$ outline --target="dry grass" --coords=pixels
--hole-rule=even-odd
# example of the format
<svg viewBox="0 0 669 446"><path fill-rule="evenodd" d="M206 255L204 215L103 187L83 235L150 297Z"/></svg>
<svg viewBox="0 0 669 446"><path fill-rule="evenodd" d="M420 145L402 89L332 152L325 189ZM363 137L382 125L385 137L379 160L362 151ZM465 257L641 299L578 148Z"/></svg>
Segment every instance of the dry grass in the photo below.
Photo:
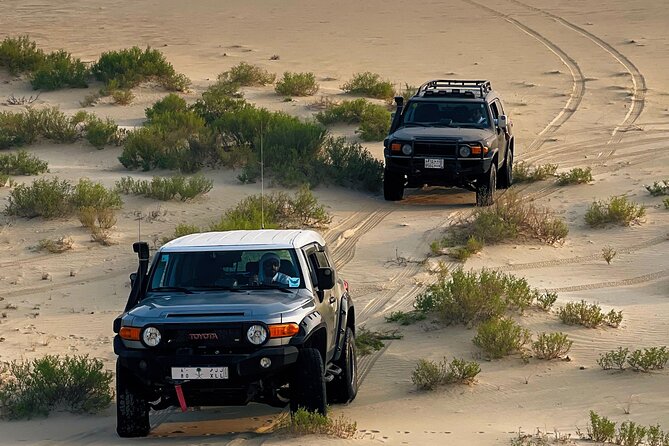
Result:
<svg viewBox="0 0 669 446"><path fill-rule="evenodd" d="M40 251L45 250L51 253L62 253L69 250L73 249L74 242L72 238L63 236L56 239L43 239L39 241L37 247L36 245L36 250Z"/></svg>

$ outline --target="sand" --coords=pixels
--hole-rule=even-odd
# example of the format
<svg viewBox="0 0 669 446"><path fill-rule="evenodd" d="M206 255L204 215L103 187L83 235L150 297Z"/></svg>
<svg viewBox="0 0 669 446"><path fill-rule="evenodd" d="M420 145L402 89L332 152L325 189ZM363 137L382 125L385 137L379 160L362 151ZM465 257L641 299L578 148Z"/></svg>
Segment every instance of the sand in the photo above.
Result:
<svg viewBox="0 0 669 446"><path fill-rule="evenodd" d="M464 269L493 268L527 278L532 286L558 292L558 305L580 299L624 312L621 327L590 329L562 325L555 315L532 310L518 320L533 332L564 331L574 342L568 361L523 361L517 356L485 362L472 342L474 330L423 323L401 328L404 337L373 356L361 359L362 385L354 403L332 409L358 423L356 439L342 440L312 437L293 439L261 433L280 412L258 405L187 412L165 411L152 416L153 434L142 444L416 444L488 445L507 444L521 432L556 432L576 438L577 429L585 431L590 409L617 422L628 420L669 430L669 390L667 371L614 373L601 370L596 361L600 354L620 346L634 348L669 345L669 257L669 211L642 186L669 177L669 26L669 12L662 3L649 0L554 3L546 0L434 1L405 2L384 0L326 2L321 0L129 1L72 0L68 3L8 0L0 1L0 38L27 34L46 50L63 48L86 61L95 60L103 51L134 46L159 48L176 68L193 80L193 91L183 97L193 102L218 74L244 60L276 73L314 71L322 88L316 96L285 103L270 87L245 89L246 98L260 106L308 118L314 111L308 106L323 96L345 98L339 87L356 72L373 71L397 84L418 84L431 78L488 78L504 99L514 126L518 161L558 164L560 172L575 167L592 167L593 184L557 188L552 181L516 186L518 192L566 218L570 232L564 245L510 244L488 247L465 263ZM240 185L233 170L204 170L215 186L207 196L185 203L126 197L110 248L94 244L75 219L49 220L0 217L0 306L7 315L0 320L0 361L28 359L48 354L90 354L113 369L112 322L125 305L135 259L131 249L141 217L141 237L153 244L184 222L205 226L242 198L259 192L259 185ZM342 273L350 283L358 311L358 326L381 330L397 327L384 323L384 313L410 309L414 299L435 278L420 261L429 256L429 245L454 221L472 211L475 194L455 189L409 190L401 203L386 203L381 196L321 186L313 191L334 216L326 235ZM97 416L77 416L59 412L44 419L0 423L0 444L127 444L116 436L114 406ZM117 161L121 148L94 149L84 143L57 145L45 142L27 148L50 165L47 175L75 181L86 176L110 186L122 176L145 178L170 172L127 172ZM482 362L477 384L445 387L432 392L417 392L410 379L417 360L455 357ZM592 200L623 194L648 208L642 223L626 228L588 229L582 215ZM136 100L128 107L102 103L88 110L129 127L142 124L144 109L167 93L149 85L135 89ZM41 93L36 105L56 105L67 113L75 113L90 89ZM0 100L34 94L28 82L0 71ZM75 249L60 255L33 252L32 248L40 239L72 236ZM600 255L606 245L619 252L609 266ZM332 133L355 139L355 127L337 126ZM374 156L382 158L381 142L364 143ZM0 111L20 111L20 106L0 105ZM10 189L0 188L0 201L5 204ZM415 261L397 263L398 256Z"/></svg>

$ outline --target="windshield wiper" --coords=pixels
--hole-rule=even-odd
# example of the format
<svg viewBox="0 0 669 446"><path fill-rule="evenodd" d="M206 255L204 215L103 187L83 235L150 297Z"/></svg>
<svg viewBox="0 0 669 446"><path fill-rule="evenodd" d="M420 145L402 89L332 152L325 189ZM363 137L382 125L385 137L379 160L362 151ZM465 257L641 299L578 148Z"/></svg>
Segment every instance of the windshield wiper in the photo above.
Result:
<svg viewBox="0 0 669 446"><path fill-rule="evenodd" d="M255 284L253 285L248 285L248 289L268 289L277 290L288 293L291 293L290 288L286 287L285 285L277 284Z"/></svg>
<svg viewBox="0 0 669 446"><path fill-rule="evenodd" d="M168 286L164 286L162 287L157 287L149 289L148 291L156 291L160 292L165 291L177 291L182 292L188 294L193 294L193 291L187 288L183 287Z"/></svg>
<svg viewBox="0 0 669 446"><path fill-rule="evenodd" d="M237 287L223 286L212 285L208 286L198 286L192 287L198 291L203 290L220 290L227 291L240 292L241 290Z"/></svg>
<svg viewBox="0 0 669 446"><path fill-rule="evenodd" d="M403 123L403 126L417 126L428 127L432 125L433 124L428 123L414 122L409 122L407 123Z"/></svg>

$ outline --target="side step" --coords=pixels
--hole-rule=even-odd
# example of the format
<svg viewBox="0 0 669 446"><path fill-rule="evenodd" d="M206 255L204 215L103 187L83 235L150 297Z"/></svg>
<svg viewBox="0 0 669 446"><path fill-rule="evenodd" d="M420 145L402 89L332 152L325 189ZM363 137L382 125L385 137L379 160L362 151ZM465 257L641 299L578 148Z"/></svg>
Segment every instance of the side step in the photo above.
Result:
<svg viewBox="0 0 669 446"><path fill-rule="evenodd" d="M342 372L341 368L333 364L329 364L326 370L325 377L325 381L329 383L333 380L335 376L339 376Z"/></svg>

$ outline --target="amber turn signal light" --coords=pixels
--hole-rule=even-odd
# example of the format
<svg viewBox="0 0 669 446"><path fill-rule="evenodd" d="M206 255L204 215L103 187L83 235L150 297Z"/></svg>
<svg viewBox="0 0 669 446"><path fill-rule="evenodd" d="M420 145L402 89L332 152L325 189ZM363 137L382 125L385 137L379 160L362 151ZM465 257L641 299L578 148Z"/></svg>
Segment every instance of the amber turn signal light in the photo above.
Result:
<svg viewBox="0 0 669 446"><path fill-rule="evenodd" d="M289 323L287 324L277 324L269 325L270 337L273 338L278 338L292 336L298 333L299 329L298 325L294 323Z"/></svg>
<svg viewBox="0 0 669 446"><path fill-rule="evenodd" d="M391 147L391 151L398 152L402 149L401 148L402 144L400 143L392 143L390 149Z"/></svg>
<svg viewBox="0 0 669 446"><path fill-rule="evenodd" d="M484 147L473 145L475 146L471 146L471 153L474 155L480 155L482 152L483 150L483 154L487 154L489 150L488 147Z"/></svg>
<svg viewBox="0 0 669 446"><path fill-rule="evenodd" d="M123 339L128 340L139 341L140 339L140 333L141 329L140 328L130 327L121 327L119 332L119 336Z"/></svg>

